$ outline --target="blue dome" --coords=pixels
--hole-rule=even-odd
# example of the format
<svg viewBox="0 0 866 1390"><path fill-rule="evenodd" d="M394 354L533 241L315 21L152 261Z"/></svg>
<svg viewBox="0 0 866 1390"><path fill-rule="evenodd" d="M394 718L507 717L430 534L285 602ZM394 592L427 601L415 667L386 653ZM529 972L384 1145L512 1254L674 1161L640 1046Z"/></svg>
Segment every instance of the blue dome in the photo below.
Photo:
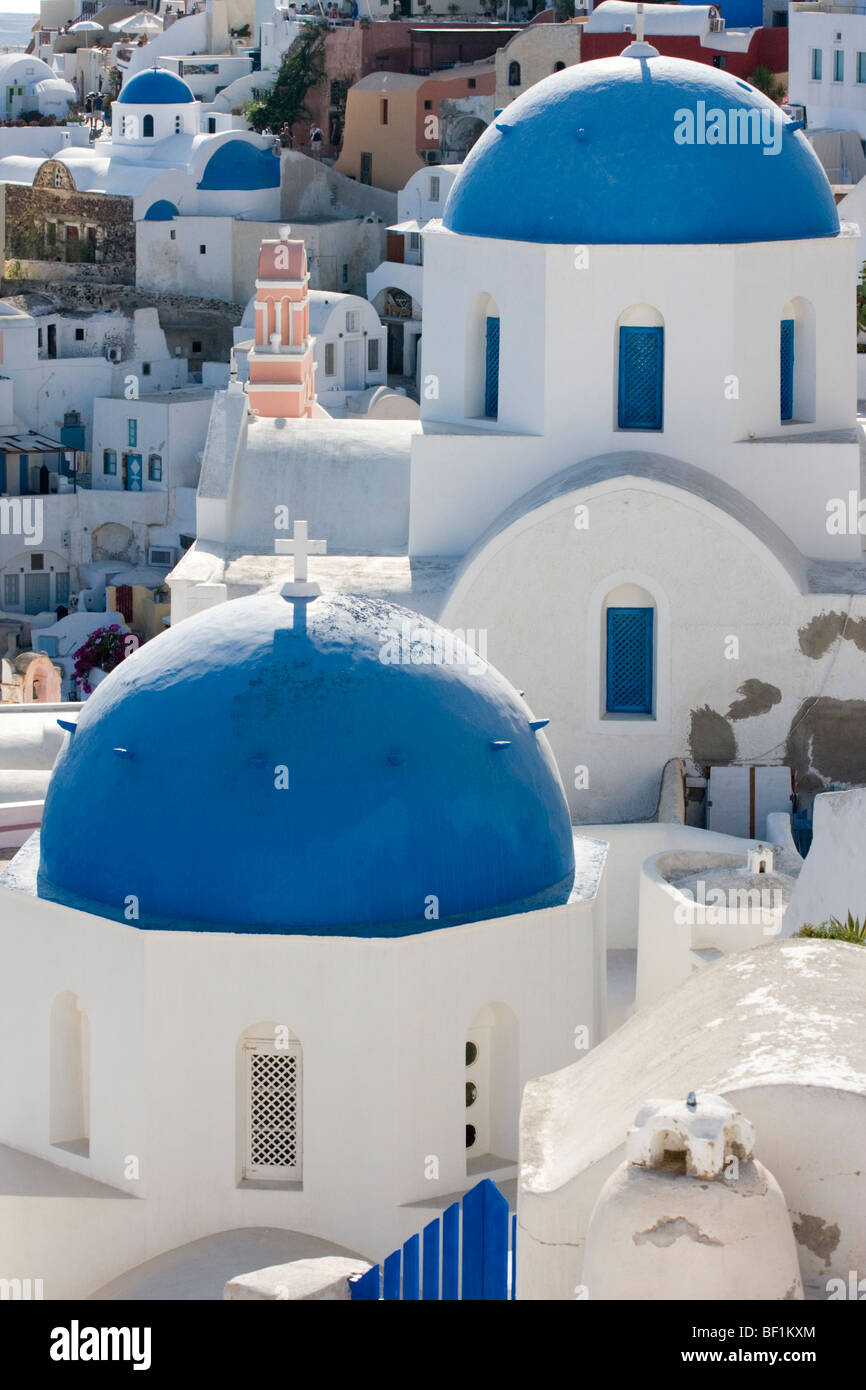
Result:
<svg viewBox="0 0 866 1390"><path fill-rule="evenodd" d="M708 65L657 56L623 56L576 64L536 84L505 109L473 147L452 186L444 212L444 225L455 233L537 243L610 244L737 243L837 236L839 223L832 192L820 162L805 137L770 100L747 83ZM677 143L688 136L690 118L694 143Z"/></svg>
<svg viewBox="0 0 866 1390"><path fill-rule="evenodd" d="M270 148L262 150L245 140L233 139L224 142L215 152L205 166L202 177L197 186L199 190L249 190L280 187L280 161Z"/></svg>
<svg viewBox="0 0 866 1390"><path fill-rule="evenodd" d="M153 221L158 221L171 220L175 217L179 216L179 212L175 204L165 199L159 199L150 206L145 214L144 220Z"/></svg>
<svg viewBox="0 0 866 1390"><path fill-rule="evenodd" d="M138 898L140 927L375 936L410 934L540 901L564 900L573 880L573 843L568 809L546 738L531 727L529 710L504 678L456 642L455 660L430 664L448 633L420 616L384 602L348 596L322 597L307 605L307 628L293 626L293 606L277 594L226 602L169 629L126 660L96 688L54 770L45 806L41 838L40 893L122 921L129 894ZM277 788L280 767L288 770L289 789Z"/></svg>
<svg viewBox="0 0 866 1390"><path fill-rule="evenodd" d="M188 84L176 75L163 68L155 67L139 72L123 86L117 101L122 104L152 105L161 104L174 105L193 102L195 98Z"/></svg>

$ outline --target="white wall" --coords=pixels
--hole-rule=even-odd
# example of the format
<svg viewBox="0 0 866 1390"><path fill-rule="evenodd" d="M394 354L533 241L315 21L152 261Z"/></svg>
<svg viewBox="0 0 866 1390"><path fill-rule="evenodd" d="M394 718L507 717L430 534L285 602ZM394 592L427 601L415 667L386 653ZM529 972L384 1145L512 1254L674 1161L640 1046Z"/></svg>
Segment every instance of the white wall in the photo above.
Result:
<svg viewBox="0 0 866 1390"><path fill-rule="evenodd" d="M459 165L440 164L432 168L425 168L414 173L397 195L397 223L413 220L424 223L433 218L441 218L452 185L460 169ZM435 200L431 195L431 180L437 180L439 185L439 196Z"/></svg>
<svg viewBox="0 0 866 1390"><path fill-rule="evenodd" d="M142 491L164 491L177 486L195 487L198 481L198 469L212 403L211 392L193 390L188 393L188 399L152 401L143 396L136 401L100 398L94 402L93 445L93 473L95 486L109 490L122 490L122 457L125 452L141 455L143 476ZM151 481L148 476L148 459L153 453L162 459L162 481ZM103 454L106 449L116 450L117 475L106 475L103 471ZM128 424L131 419L137 421L137 443L132 447L128 442Z"/></svg>
<svg viewBox="0 0 866 1390"><path fill-rule="evenodd" d="M824 650L809 656L805 634L823 612L866 616L865 597L803 592L805 580L791 573L756 535L722 508L662 479L631 476L625 462L622 476L565 488L560 496L539 502L483 545L461 570L439 619L450 628L485 630L489 660L526 696L538 715L552 719L547 730L577 824L646 819L655 814L663 768L670 758L688 756L703 764L730 761L785 762L789 730L800 720L804 703L818 695L841 700L862 699L865 660L852 641L829 640ZM655 661L657 700L653 717L598 717L604 694L602 600L622 583L634 583L651 592L668 617L658 628ZM458 439L463 467L461 486L468 506L485 499L476 492L482 443L491 450L483 481L493 483L494 457L505 472L501 437ZM740 687L749 679L766 685L770 701L760 713L739 715ZM427 435L414 437L413 447L438 443L439 489L452 485L452 451ZM700 732L708 717L721 732L721 750ZM816 747L811 755L830 779L845 773L828 769L825 753ZM575 507L586 508L587 527L576 530ZM813 770L808 758L800 769L808 786ZM835 754L847 764L850 752L839 747Z"/></svg>
<svg viewBox="0 0 866 1390"><path fill-rule="evenodd" d="M792 934L807 924L817 926L834 916L844 921L850 911L862 924L866 919L866 863L862 852L864 816L866 812L866 788L857 787L847 791L819 794L813 804L813 840L797 883L786 918L785 933Z"/></svg>
<svg viewBox="0 0 866 1390"><path fill-rule="evenodd" d="M103 1234L96 1207L84 1251L72 1246L61 1222L55 1231L52 1259L45 1261L46 1298L65 1290L80 1295L140 1260L216 1231L254 1225L287 1228L318 1235L380 1258L430 1219L430 1210L415 1205L466 1187L464 1049L468 1026L486 1003L506 1003L519 1017L518 1052L511 1120L515 1140L519 1089L528 1078L574 1057L575 1021L595 1027L594 959L604 940L590 902L398 939L376 939L143 931L0 890L2 955L17 964L0 978L0 1038L7 1047L26 1025L31 1042L17 1066L0 1075L0 1140L144 1199L149 1213L144 1243L137 1228ZM303 1185L272 1190L239 1185L238 1040L247 1027L264 1019L287 1025L303 1045ZM50 1146L46 1087L50 1006L55 994L68 988L78 994L89 1015L92 1059L90 1159ZM28 1270L46 1215L34 1200L2 1242L7 1278ZM128 1153L140 1157L140 1181L128 1181L124 1165Z"/></svg>
<svg viewBox="0 0 866 1390"><path fill-rule="evenodd" d="M807 554L854 558L860 554L860 536L843 541L826 533L826 499L860 486L857 446L835 449L836 469L818 443L808 447L791 441L816 430L852 429L856 394L853 284L857 270L857 241L853 235L776 244L586 248L592 265L575 262L575 247L530 245L428 230L424 233L425 291L423 370L425 379L435 377L438 394L422 392L422 419L498 435L491 453L475 438L451 438L446 458L423 440L413 457L413 553L461 554L520 494L578 459L642 449L692 461L749 497ZM620 431L616 426L616 324L625 308L651 304L665 324L664 428L660 431ZM779 324L783 309L795 296L814 305L817 399L812 422L782 426L779 417ZM484 351L466 327L470 304L483 291L494 298L501 317L499 419L466 419L465 384L472 360ZM736 395L725 386L732 376L738 381Z"/></svg>
<svg viewBox="0 0 866 1390"><path fill-rule="evenodd" d="M857 82L857 54L863 52L866 65L866 23L863 15L802 10L796 4L789 7L789 101L806 106L808 128L853 129L862 139L866 138L866 82ZM822 78L818 82L812 78L812 52L815 48L822 51ZM838 50L844 54L844 81L834 81L834 55Z"/></svg>

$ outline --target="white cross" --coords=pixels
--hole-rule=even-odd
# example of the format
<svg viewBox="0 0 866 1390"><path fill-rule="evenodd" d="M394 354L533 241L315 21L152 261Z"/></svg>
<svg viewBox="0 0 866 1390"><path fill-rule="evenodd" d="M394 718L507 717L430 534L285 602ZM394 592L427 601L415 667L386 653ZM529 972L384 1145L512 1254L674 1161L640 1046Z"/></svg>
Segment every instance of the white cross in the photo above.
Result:
<svg viewBox="0 0 866 1390"><path fill-rule="evenodd" d="M280 555L294 555L294 582L305 583L308 579L308 570L307 561L310 554L326 554L326 540L312 540L308 538L308 524L306 520L295 520L293 530L293 537L289 539L278 539L275 543L275 554Z"/></svg>
<svg viewBox="0 0 866 1390"><path fill-rule="evenodd" d="M637 4L636 19L637 23L636 38L637 42L643 42L644 36L644 5L640 0Z"/></svg>
<svg viewBox="0 0 866 1390"><path fill-rule="evenodd" d="M281 593L286 600L295 604L295 622L301 629L305 628L306 619L305 614L306 602L314 599L322 592L318 583L309 581L307 562L309 554L325 554L327 543L323 540L310 540L308 536L308 522L295 520L292 539L279 539L275 541L275 551L277 555L290 554L294 556L294 577L283 585Z"/></svg>

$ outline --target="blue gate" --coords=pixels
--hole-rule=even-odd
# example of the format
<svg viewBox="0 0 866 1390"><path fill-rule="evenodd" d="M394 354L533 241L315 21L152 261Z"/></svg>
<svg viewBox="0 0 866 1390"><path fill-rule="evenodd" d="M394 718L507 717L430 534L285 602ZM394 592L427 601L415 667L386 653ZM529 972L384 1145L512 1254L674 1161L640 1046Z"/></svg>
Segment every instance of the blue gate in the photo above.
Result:
<svg viewBox="0 0 866 1390"><path fill-rule="evenodd" d="M464 1195L462 1203L454 1203L441 1215L385 1259L382 1271L377 1264L364 1274L350 1279L352 1301L407 1300L436 1301L470 1300L479 1301L503 1301L516 1298L516 1216L509 1213L507 1201L492 1181L486 1178Z"/></svg>

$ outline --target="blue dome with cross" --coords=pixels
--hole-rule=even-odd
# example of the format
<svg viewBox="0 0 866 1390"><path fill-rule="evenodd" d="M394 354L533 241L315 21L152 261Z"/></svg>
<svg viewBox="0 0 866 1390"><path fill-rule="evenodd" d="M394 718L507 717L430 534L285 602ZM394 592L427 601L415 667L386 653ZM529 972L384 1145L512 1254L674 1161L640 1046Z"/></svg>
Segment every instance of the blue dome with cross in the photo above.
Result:
<svg viewBox="0 0 866 1390"><path fill-rule="evenodd" d="M387 602L347 595L313 596L302 582L296 600L277 593L227 601L171 628L120 663L87 700L52 775L42 825L39 892L43 896L144 928L376 937L406 935L567 899L575 868L570 816L543 726L505 679L452 634L423 617Z"/></svg>
<svg viewBox="0 0 866 1390"><path fill-rule="evenodd" d="M621 56L575 64L537 83L501 112L470 152L452 186L444 211L443 226L458 234L549 244L683 244L760 242L836 236L840 229L832 191L820 162L796 122L788 120L772 101L746 82L709 65L660 56L649 44L631 43Z"/></svg>
<svg viewBox="0 0 866 1390"><path fill-rule="evenodd" d="M192 90L181 78L166 69L154 66L138 73L124 84L117 100L121 104L150 105L173 105L190 103L195 100Z"/></svg>

